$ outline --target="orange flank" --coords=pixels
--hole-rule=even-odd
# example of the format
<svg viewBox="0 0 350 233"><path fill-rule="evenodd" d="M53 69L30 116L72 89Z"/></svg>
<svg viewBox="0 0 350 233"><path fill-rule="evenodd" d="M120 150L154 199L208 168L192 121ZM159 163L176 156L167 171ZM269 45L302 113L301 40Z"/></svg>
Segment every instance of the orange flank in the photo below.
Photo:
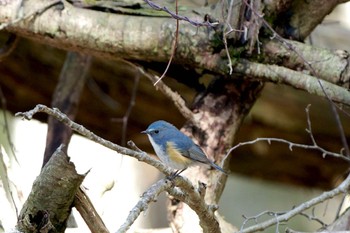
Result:
<svg viewBox="0 0 350 233"><path fill-rule="evenodd" d="M192 162L192 160L183 156L176 148L173 142L167 142L166 150L169 157L170 161L173 161L175 163L182 164L186 166L190 165Z"/></svg>

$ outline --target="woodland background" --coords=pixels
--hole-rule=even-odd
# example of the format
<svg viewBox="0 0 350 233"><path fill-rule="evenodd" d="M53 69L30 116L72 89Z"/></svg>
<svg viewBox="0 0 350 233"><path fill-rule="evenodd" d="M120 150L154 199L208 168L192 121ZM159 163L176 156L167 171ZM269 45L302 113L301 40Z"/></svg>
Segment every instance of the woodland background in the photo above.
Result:
<svg viewBox="0 0 350 233"><path fill-rule="evenodd" d="M151 81L144 76L136 77L137 70L129 62L134 62L152 74L161 75L170 56L161 55L158 60L152 57L140 59L137 51L127 50L123 52L131 54L127 62L116 58L115 54L104 54L100 50L84 49L78 38L75 46L60 45L62 39L56 41L49 31L37 35L33 32L43 30L37 27L26 31L11 25L0 33L1 40L5 41L14 33L27 38L21 38L16 47L0 64L0 85L2 94L3 108L12 113L27 111L39 103L49 106L53 104L53 96L69 49L93 55L86 77L86 85L82 92L75 121L103 137L121 145L126 145L126 140L131 140L142 150L152 152L147 138L138 133L146 128L148 124L157 119L164 119L181 128L186 120L172 101L154 87ZM324 159L319 152L297 149L289 150L286 144L273 143L270 147L266 142L238 148L232 155L229 165L232 174L242 176L236 180L230 179L220 203L220 212L229 213L232 209L239 210L249 206L240 206L231 200L237 191L237 183L256 183L243 177L272 181L291 192L296 190L283 185L290 185L306 190L328 190L337 186L345 176L349 165L343 160L328 156ZM286 85L266 83L262 92L235 137L235 143L252 140L258 137L274 137L305 144L310 143L310 136L306 133L307 123L305 109L311 103L310 114L313 127L313 133L319 145L328 150L337 152L343 146L328 102L323 98ZM118 196L118 201L128 199L133 192L135 202L144 190L160 177L154 168L141 164L125 157L116 159L114 154L106 155L110 160L106 161L99 158L108 153L100 148L90 149L92 160L85 164L76 157L81 157L80 147L72 141L68 153L81 171L85 172L92 167L99 167L109 172L102 178L98 170L93 168L86 181L93 199L104 194L102 205L113 207L106 211L115 212L110 196ZM163 81L166 85L180 94L190 104L197 95L213 81L213 72L206 73L197 68L193 69L189 64L183 65L176 57ZM337 18L327 18L306 41L316 47L325 47L331 49L349 50L349 31ZM30 151L31 144L20 149L29 137L45 143L43 136L46 128L41 136L28 136L14 143L16 150L25 151L23 157L30 160L19 165L28 169L17 174L19 183L23 176L35 176L39 173L45 148L41 145L40 151ZM238 226L242 223L241 214L254 215L266 209L258 209L253 213L241 211L228 221ZM159 209L149 210L146 215L165 216L164 196ZM125 187L129 183L135 183L139 191L129 191L124 194L119 193L120 187ZM342 124L348 139L350 125L347 116L341 115ZM142 227L163 227L157 216L156 220L144 220L149 223ZM257 196L265 196L263 192L254 190L240 195L255 200L251 192L259 192ZM330 206L338 207L338 198L335 204L317 208L333 214ZM2 143L8 155L12 153L5 135ZM25 182L23 190L24 195L30 191L32 182ZM108 226L118 227L123 221L118 225L113 218L105 221ZM28 122L10 124L10 128L17 124L25 124L25 131L34 132L38 129L29 130ZM295 200L294 204L284 207L283 211L290 209L304 200ZM47 121L47 114L38 114L38 120ZM271 204L269 208L272 212L281 210ZM169 54L171 50L171 43L163 48ZM95 171L98 180L89 181ZM341 9L336 9L333 16L341 15ZM11 135L19 137L24 134L19 131ZM146 174L148 182L138 180ZM1 22L6 22L10 19L0 16ZM272 190L275 186L269 183L266 188ZM123 120L127 119L126 131L123 127ZM204 27L199 27L200 33L206 33ZM303 72L304 68L293 67L297 71ZM29 175L29 170L35 170L37 174ZM189 23L181 21L180 28ZM6 15L3 8L0 12L2 16ZM171 33L175 31L175 21ZM307 191L313 196L315 191ZM346 102L343 109L348 110ZM134 96L135 104L131 105ZM127 206L126 213L131 208ZM3 222L3 226L10 225Z"/></svg>

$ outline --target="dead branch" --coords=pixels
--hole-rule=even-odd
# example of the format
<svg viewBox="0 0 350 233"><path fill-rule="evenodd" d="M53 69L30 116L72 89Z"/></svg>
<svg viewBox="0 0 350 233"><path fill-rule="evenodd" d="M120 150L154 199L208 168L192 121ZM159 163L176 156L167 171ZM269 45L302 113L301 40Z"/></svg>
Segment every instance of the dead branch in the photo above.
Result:
<svg viewBox="0 0 350 233"><path fill-rule="evenodd" d="M20 231L29 232L48 232L52 231L59 232L64 232L66 228L66 222L71 211L71 207L73 203L75 195L85 176L77 174L75 168L74 164L70 162L68 156L62 151L62 147L59 147L49 161L45 166L33 184L32 190L21 211L17 226Z"/></svg>
<svg viewBox="0 0 350 233"><path fill-rule="evenodd" d="M78 211L82 217L92 233L109 233L108 229L107 228L99 215L92 204L89 198L84 191L82 187L80 187L75 195L74 204L74 206Z"/></svg>

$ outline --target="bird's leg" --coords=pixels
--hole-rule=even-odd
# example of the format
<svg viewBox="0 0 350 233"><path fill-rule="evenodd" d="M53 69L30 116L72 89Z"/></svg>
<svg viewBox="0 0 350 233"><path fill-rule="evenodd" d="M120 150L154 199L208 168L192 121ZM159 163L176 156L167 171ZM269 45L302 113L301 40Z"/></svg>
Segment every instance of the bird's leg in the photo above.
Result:
<svg viewBox="0 0 350 233"><path fill-rule="evenodd" d="M188 168L183 168L185 169L178 170L168 176L168 179L171 180L178 176L184 171Z"/></svg>

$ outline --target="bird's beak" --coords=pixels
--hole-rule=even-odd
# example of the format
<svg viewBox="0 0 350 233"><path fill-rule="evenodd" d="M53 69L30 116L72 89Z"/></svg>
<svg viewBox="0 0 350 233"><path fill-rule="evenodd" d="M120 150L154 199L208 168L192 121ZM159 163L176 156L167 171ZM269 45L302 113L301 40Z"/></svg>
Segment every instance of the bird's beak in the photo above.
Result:
<svg viewBox="0 0 350 233"><path fill-rule="evenodd" d="M148 134L148 131L146 129L145 131L141 131L141 133L146 134Z"/></svg>

